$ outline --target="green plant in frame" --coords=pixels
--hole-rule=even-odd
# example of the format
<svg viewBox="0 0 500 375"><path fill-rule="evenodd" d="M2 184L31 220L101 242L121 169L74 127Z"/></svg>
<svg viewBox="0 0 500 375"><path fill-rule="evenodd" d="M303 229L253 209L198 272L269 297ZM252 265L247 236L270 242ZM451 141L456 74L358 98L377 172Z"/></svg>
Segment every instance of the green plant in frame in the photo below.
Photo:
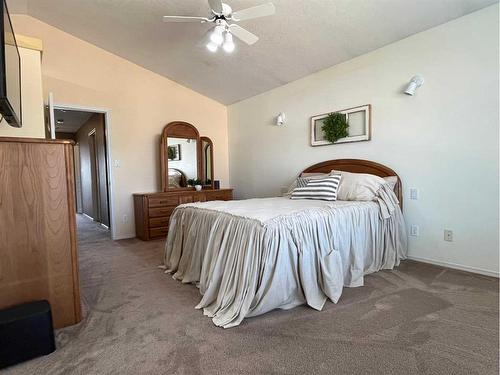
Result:
<svg viewBox="0 0 500 375"><path fill-rule="evenodd" d="M174 146L169 146L167 147L168 153L168 159L171 160L175 160L177 157L177 148Z"/></svg>
<svg viewBox="0 0 500 375"><path fill-rule="evenodd" d="M188 186L190 186L201 185L202 183L201 179L195 178L197 179L188 179L187 182Z"/></svg>
<svg viewBox="0 0 500 375"><path fill-rule="evenodd" d="M327 115L327 117L323 120L322 131L324 132L325 138L328 142L334 143L339 139L347 137L349 134L348 130L349 126L346 115L338 112L334 112Z"/></svg>

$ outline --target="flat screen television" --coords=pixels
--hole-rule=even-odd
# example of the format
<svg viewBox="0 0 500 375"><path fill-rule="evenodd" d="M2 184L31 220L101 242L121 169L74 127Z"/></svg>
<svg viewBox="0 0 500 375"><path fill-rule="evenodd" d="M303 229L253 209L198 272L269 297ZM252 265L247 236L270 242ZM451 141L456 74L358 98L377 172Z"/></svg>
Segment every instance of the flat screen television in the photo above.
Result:
<svg viewBox="0 0 500 375"><path fill-rule="evenodd" d="M21 61L18 47L14 32L5 0L1 0L2 2L0 21L0 113L7 122L14 127L22 127L21 83Z"/></svg>

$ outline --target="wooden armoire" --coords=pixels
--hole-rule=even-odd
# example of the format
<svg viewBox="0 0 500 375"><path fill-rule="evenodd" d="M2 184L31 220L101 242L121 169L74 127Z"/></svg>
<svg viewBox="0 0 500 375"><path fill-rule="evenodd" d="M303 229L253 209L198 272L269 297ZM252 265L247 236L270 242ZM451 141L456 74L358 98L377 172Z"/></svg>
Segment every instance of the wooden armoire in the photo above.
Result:
<svg viewBox="0 0 500 375"><path fill-rule="evenodd" d="M50 301L55 328L58 328L75 324L81 320L81 314L76 237L76 223L73 154L73 142L66 140L53 140L7 137L0 137L0 309L17 304L37 300L45 299Z"/></svg>

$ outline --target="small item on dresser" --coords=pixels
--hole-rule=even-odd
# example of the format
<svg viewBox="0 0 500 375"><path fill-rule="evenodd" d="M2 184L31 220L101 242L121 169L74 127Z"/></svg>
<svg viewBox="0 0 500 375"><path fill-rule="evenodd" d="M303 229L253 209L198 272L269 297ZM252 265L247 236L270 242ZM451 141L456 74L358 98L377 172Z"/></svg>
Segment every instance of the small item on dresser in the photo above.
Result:
<svg viewBox="0 0 500 375"><path fill-rule="evenodd" d="M219 190L220 188L220 180L215 180L214 183L214 189L215 189Z"/></svg>
<svg viewBox="0 0 500 375"><path fill-rule="evenodd" d="M52 318L50 305L46 300L42 300L23 304L8 308L0 311L0 369L5 367L14 365L27 360L52 353L56 349L55 344Z"/></svg>

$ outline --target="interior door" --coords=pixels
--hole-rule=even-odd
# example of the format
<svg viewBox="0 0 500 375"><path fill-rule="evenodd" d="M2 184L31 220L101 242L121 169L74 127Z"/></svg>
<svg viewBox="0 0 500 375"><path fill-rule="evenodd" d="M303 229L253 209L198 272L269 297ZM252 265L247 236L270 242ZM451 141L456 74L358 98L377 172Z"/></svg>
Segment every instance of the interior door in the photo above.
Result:
<svg viewBox="0 0 500 375"><path fill-rule="evenodd" d="M48 120L47 122L48 134L51 139L56 139L55 130L55 123L54 104L53 93L50 92L48 98L48 107L47 114Z"/></svg>

